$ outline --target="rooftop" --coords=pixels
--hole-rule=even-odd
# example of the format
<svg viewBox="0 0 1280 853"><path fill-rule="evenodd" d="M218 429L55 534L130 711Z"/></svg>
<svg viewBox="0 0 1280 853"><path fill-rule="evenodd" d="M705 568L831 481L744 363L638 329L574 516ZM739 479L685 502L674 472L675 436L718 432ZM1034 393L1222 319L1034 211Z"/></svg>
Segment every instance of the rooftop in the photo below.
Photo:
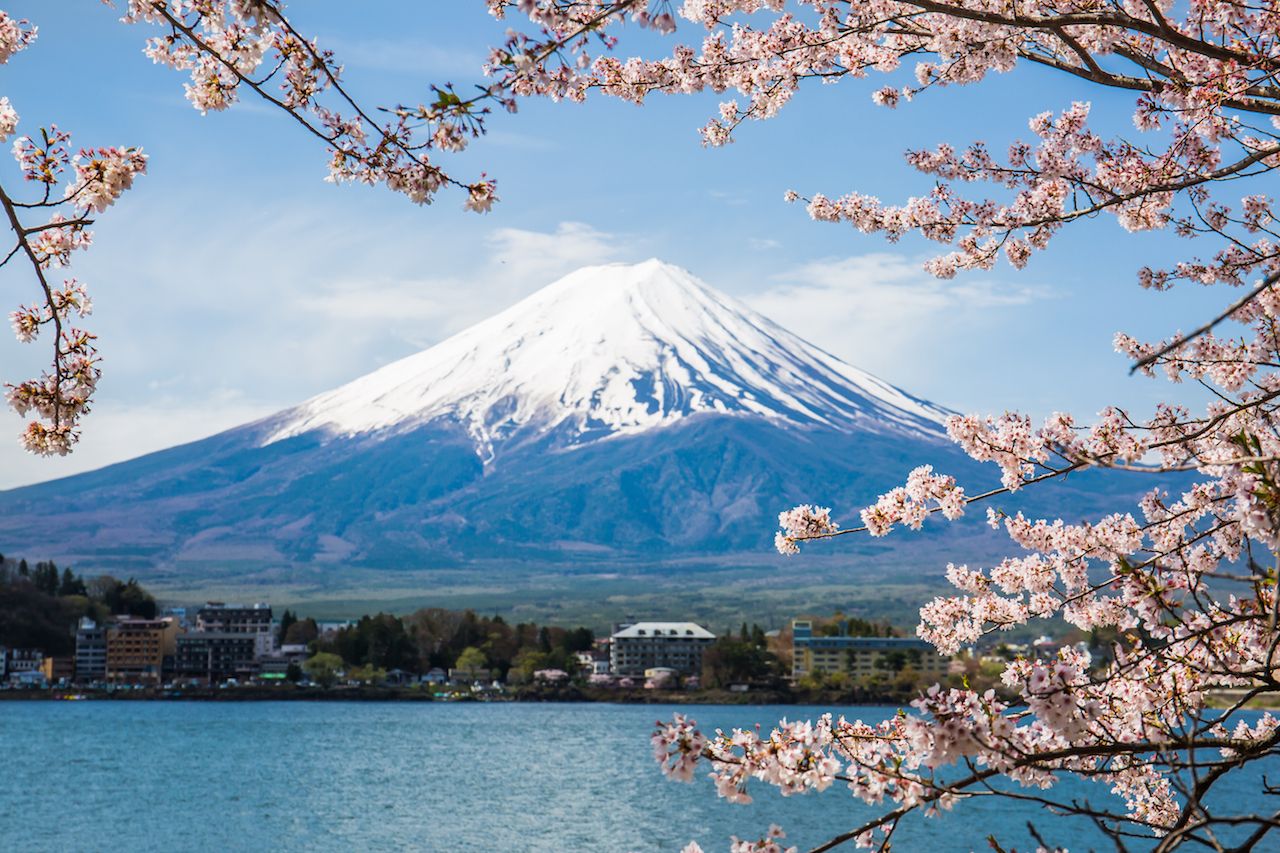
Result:
<svg viewBox="0 0 1280 853"><path fill-rule="evenodd" d="M935 650L931 644L919 638L892 637L839 636L794 636L793 645L815 648L851 648L874 649L920 649Z"/></svg>
<svg viewBox="0 0 1280 853"><path fill-rule="evenodd" d="M691 622L638 622L621 629L612 635L613 639L626 638L651 637L656 636L707 639L715 639L715 635L699 625Z"/></svg>

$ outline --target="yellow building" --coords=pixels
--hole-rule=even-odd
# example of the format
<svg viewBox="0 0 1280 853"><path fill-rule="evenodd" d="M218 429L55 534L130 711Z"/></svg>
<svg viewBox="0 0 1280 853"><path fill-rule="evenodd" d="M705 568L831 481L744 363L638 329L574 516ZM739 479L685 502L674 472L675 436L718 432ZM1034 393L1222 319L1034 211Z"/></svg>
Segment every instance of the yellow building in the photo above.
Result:
<svg viewBox="0 0 1280 853"><path fill-rule="evenodd" d="M123 618L107 631L106 676L108 681L130 683L159 683L162 678L165 657L174 655L176 647L177 623L173 618L157 619L144 619Z"/></svg>
<svg viewBox="0 0 1280 853"><path fill-rule="evenodd" d="M909 666L928 677L939 678L948 672L951 659L938 653L934 647L925 641L913 638L829 636L814 636L811 620L795 620L793 624L793 678L797 679L814 674L848 673L855 678L865 678L875 675L892 674Z"/></svg>

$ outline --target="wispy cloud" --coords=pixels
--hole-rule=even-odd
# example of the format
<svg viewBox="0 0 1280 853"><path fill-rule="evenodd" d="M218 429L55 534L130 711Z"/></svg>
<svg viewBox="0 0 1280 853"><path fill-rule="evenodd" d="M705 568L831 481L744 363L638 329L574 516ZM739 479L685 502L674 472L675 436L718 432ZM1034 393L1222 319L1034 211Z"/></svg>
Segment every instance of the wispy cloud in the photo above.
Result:
<svg viewBox="0 0 1280 853"><path fill-rule="evenodd" d="M1055 297L1052 289L1040 284L1013 284L995 279L964 277L940 281L924 272L919 259L892 253L876 253L852 257L827 259L804 264L774 276L770 287L743 297L753 307L780 324L845 359L917 391L927 391L930 378L954 370L940 371L938 366L948 347L990 332L1009 319L1011 314L1035 303Z"/></svg>
<svg viewBox="0 0 1280 853"><path fill-rule="evenodd" d="M7 408L0 409L0 488L76 473L217 432L306 399L440 340L505 308L558 277L584 265L637 257L633 240L578 222L562 222L546 229L499 227L470 246L446 233L432 233L428 251L405 250L422 245L420 220L407 218L356 233L322 210L264 209L225 222L222 229L199 240L155 244L151 252L134 257L125 238L108 240L91 256L83 274L93 284L97 305L92 327L100 336L106 371L93 413L86 419L83 442L67 460L45 460L23 455L16 440L23 421ZM0 336L0 358L7 382L40 372L46 350ZM120 229L139 234L164 233L161 212L122 212ZM282 252L280 246L311 245L308 253Z"/></svg>
<svg viewBox="0 0 1280 853"><path fill-rule="evenodd" d="M627 254L629 241L578 222L562 222L549 232L509 227L495 229L485 240L486 250L478 264L449 276L394 278L385 276L336 279L296 296L298 309L346 326L353 333L386 333L423 347L491 315L555 279L582 266L615 260Z"/></svg>
<svg viewBox="0 0 1280 853"><path fill-rule="evenodd" d="M324 47L333 50L338 61L347 66L370 70L412 75L442 75L439 80L425 82L444 83L447 77L457 77L453 82L461 83L481 80L485 56L480 52L444 47L425 38L353 38L342 36L327 36L322 39Z"/></svg>
<svg viewBox="0 0 1280 853"><path fill-rule="evenodd" d="M20 429L20 420L9 411L0 416L0 442L8 442L0 456L0 490L80 473L209 436L226 429L255 420L274 411L276 407L270 404L246 400L236 391L222 390L199 398L159 396L142 405L110 403L98 405L86 420L82 440L73 454L66 457L44 458L20 452L12 438Z"/></svg>

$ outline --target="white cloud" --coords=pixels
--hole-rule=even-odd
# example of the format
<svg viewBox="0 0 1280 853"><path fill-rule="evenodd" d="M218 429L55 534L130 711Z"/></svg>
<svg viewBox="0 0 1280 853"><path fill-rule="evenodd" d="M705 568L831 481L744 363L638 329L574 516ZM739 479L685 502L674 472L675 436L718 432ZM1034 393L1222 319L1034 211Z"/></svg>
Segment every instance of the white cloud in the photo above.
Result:
<svg viewBox="0 0 1280 853"><path fill-rule="evenodd" d="M485 240L488 249L482 262L467 271L430 278L359 277L338 279L296 295L296 307L344 326L350 334L387 332L424 347L490 316L563 275L583 266L616 260L628 252L629 241L579 222L561 222L552 232L506 227L491 232Z"/></svg>
<svg viewBox="0 0 1280 853"><path fill-rule="evenodd" d="M201 404L185 398L154 401L146 405L105 404L97 406L83 422L83 438L73 453L65 457L44 458L21 452L16 438L23 428L23 420L10 410L5 410L0 417L0 490L72 475L206 437L270 414L277 406L244 400L236 392L219 392Z"/></svg>
<svg viewBox="0 0 1280 853"><path fill-rule="evenodd" d="M861 256L814 261L773 277L774 284L762 291L742 296L747 303L781 325L854 364L881 375L917 393L938 395L944 403L950 395L933 390L938 376L956 377L959 372L953 365L940 370L941 359L955 358L955 344L990 332L1019 309L1054 296L1050 289L1038 284L1017 284L962 276L951 280L939 280L922 271L920 260L893 253L876 253Z"/></svg>
<svg viewBox="0 0 1280 853"><path fill-rule="evenodd" d="M424 252L420 220L404 217L358 234L325 211L294 207L287 210L263 209L226 221L197 240L156 242L147 254L132 254L128 239L114 235L86 258L85 273L98 303L90 328L99 334L105 373L94 411L84 423L84 438L70 458L50 460L26 456L17 444L23 421L6 408L0 410L0 489L65 476L208 435L296 403L428 346L494 313L578 267L634 256L630 241L582 223L564 222L546 231L503 226L471 241L436 232ZM39 374L47 354L42 346L17 344L9 334L0 336L1 383ZM132 217L130 234L164 233L163 212L152 210Z"/></svg>
<svg viewBox="0 0 1280 853"><path fill-rule="evenodd" d="M561 222L552 233L513 228L497 229L488 240L493 249L490 262L500 265L511 264L520 276L538 279L565 274L583 265L615 260L625 248L625 241L615 235L599 231L591 226L580 222Z"/></svg>
<svg viewBox="0 0 1280 853"><path fill-rule="evenodd" d="M484 54L476 51L444 47L431 40L418 38L351 38L334 34L322 37L325 47L333 50L338 61L345 66L410 75L443 75L441 79L427 82L443 83L447 77L463 74L467 80L482 79L482 69L486 60Z"/></svg>

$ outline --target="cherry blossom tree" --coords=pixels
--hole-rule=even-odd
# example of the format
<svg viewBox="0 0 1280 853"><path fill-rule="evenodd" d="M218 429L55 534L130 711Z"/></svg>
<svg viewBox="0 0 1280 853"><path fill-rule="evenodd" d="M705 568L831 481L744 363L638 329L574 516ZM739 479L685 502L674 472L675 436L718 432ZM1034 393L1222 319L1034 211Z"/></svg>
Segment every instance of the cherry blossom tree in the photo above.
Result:
<svg viewBox="0 0 1280 853"><path fill-rule="evenodd" d="M446 186L462 190L468 210L487 212L496 199L496 184L484 176L466 182L451 175L435 162L436 154L461 150L481 130L487 104L464 104L449 87L433 87L430 104L380 112L357 103L344 88L341 68L330 53L295 29L276 0L121 0L122 21L151 29L143 50L154 62L190 75L183 87L187 99L201 114L229 109L245 92L291 115L305 135L319 141L329 153L328 181L386 186L418 204L428 204ZM20 342L31 342L44 333L53 340L52 368L41 377L8 385L7 400L20 415L32 416L21 439L28 450L41 455L68 454L79 437L81 418L88 412L101 371L93 334L71 325L91 312L91 301L82 282L54 274L91 243L94 217L106 211L146 170L148 156L135 147L86 148L74 154L69 134L54 125L17 136L12 148L29 193L0 184L0 199L14 242L0 264L27 262L35 275L36 298L11 313L10 320ZM37 41L38 26L0 11L0 66ZM0 142L7 141L19 131L19 115L7 97L0 97Z"/></svg>
<svg viewBox="0 0 1280 853"><path fill-rule="evenodd" d="M512 111L527 96L578 102L594 94L640 103L657 94L719 93L727 97L700 131L706 146L728 145L751 120L772 119L806 86L890 74L894 85L870 85L864 94L888 109L1030 63L1079 79L1080 87L1129 90L1134 99L1132 139L1093 131L1087 101L1060 105L1029 119L1029 136L997 154L983 142L908 152L907 162L934 181L929 193L895 205L854 191L787 193L815 219L897 239L913 234L941 245L927 269L943 278L1005 262L1020 270L1071 222L1110 215L1126 231L1168 230L1206 248L1136 272L1139 286L1160 290L1197 284L1231 289L1221 313L1190 333L1145 343L1120 332L1115 345L1140 373L1203 386L1212 401L1196 409L1171 403L1144 415L1117 404L1091 419L1056 413L1038 424L1022 413L951 418L947 432L973 459L999 467L1001 488L973 495L952 477L922 465L842 529L829 509L804 505L780 514L779 550L792 555L811 540L920 528L929 518L954 519L1000 494L1045 487L1082 468L1104 468L1153 482L1140 507L1079 524L987 511L988 522L1008 535L1017 554L990 567L948 566L955 592L925 605L918 632L945 654L1039 618L1117 633L1112 656L1100 667L1071 651L1009 663L1001 692L932 688L907 713L875 725L834 717L709 735L681 716L657 728L652 743L665 772L686 782L706 770L723 798L744 803L759 784L797 795L842 789L883 811L814 849L850 844L887 850L902 820L962 807L973 796L1003 796L1090 821L1124 848L1256 849L1275 838L1280 812L1212 808L1209 796L1228 778L1275 757L1280 741L1276 718L1245 713L1246 702L1277 693L1277 554L1280 547L1280 244L1269 186L1280 163L1280 7L1275 0L536 0L485 0L513 29L490 54L487 83L465 96L443 86L425 103L369 112L346 94L336 59L294 29L275 0L128 0L124 20L154 28L146 49L154 60L189 74L186 96L200 112L224 110L246 90L286 111L330 152L330 180L383 185L423 204L452 184L474 210L486 211L496 198L493 182L450 177L434 159L483 132L494 108ZM10 388L11 403L37 415L25 439L36 452L67 452L99 374L92 336L69 326L89 305L81 284L48 277L89 240L86 228L146 167L137 148L92 149L73 156L63 131L47 128L16 139L15 156L36 193L30 202L0 191L17 244L9 255L31 263L41 297L12 316L22 340L49 331L56 340L53 373ZM621 58L627 27L651 30L678 42L661 56ZM0 64L31 45L35 27L0 14ZM1063 775L1098 781L1117 799L1092 805L1058 793ZM734 851L781 851L785 835L775 826L759 841L732 840ZM0 100L0 137L17 132L15 108ZM1209 708L1210 694L1228 689L1234 698L1227 708Z"/></svg>
<svg viewBox="0 0 1280 853"><path fill-rule="evenodd" d="M492 54L490 97L534 95L576 101L597 93L639 103L656 94L732 93L701 131L706 146L729 144L748 121L772 118L806 85L894 72L911 62L915 81L870 89L872 100L891 109L947 86L980 84L988 75L1031 62L1080 79L1082 91L1102 86L1134 92L1133 139L1094 133L1084 100L1030 117L1029 136L998 155L981 142L908 152L908 163L935 181L930 193L893 205L863 194L787 193L815 219L897 239L912 233L943 246L926 268L941 278L1005 261L1020 270L1071 222L1110 214L1127 231L1171 230L1207 249L1137 273L1139 286L1160 290L1197 284L1234 289L1221 314L1190 333L1145 343L1120 332L1114 342L1136 371L1205 387L1212 401L1198 411L1170 403L1143 417L1118 404L1087 420L1056 413L1039 424L1019 413L950 418L947 433L972 459L999 467L1002 487L977 495L925 464L860 513L860 524L842 530L828 508L801 506L781 514L777 548L791 555L806 541L920 528L930 516L954 519L997 495L1051 484L1080 468L1106 468L1153 480L1139 508L1078 525L987 510L988 522L1008 535L1018 553L986 569L951 564L946 575L956 592L922 608L918 634L949 655L991 633L1042 619L1060 619L1082 630L1113 629L1118 637L1110 661L1098 667L1073 650L1012 661L1002 673L1004 692L933 688L913 703L914 712L874 725L834 717L707 735L682 716L658 728L652 741L667 775L688 781L705 768L722 797L742 803L758 783L803 795L838 786L883 809L881 816L834 836L815 851L848 843L887 850L900 821L915 812L937 814L983 794L1029 801L1094 822L1118 847L1253 849L1274 841L1280 813L1211 809L1208 797L1223 779L1277 755L1280 735L1274 716L1243 713L1247 701L1277 693L1277 550L1280 546L1280 288L1280 259L1273 199L1264 193L1280 162L1280 5L1271 0L691 0L679 4L594 0L488 0L493 13L530 19ZM619 58L617 34L627 21L669 34L688 24L696 39L656 58ZM1116 795L1115 805L1088 804L1055 793L1064 774L1102 782ZM733 841L733 851L782 850L780 829L756 842ZM1233 698L1227 708L1209 708L1209 694L1227 689Z"/></svg>

